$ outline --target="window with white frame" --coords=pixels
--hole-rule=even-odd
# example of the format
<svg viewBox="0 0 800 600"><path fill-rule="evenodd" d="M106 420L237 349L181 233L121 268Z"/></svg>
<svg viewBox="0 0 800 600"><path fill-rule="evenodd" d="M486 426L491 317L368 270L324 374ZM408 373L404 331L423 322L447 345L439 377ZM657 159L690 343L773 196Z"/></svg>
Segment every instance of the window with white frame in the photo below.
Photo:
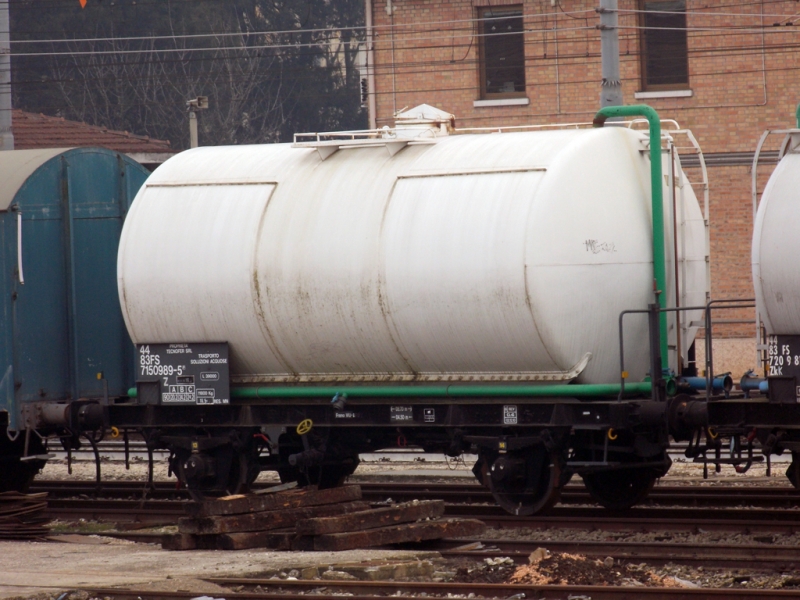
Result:
<svg viewBox="0 0 800 600"><path fill-rule="evenodd" d="M640 0L640 33L642 89L647 91L687 89L689 82L686 5L685 0L675 1L656 1Z"/></svg>
<svg viewBox="0 0 800 600"><path fill-rule="evenodd" d="M525 97L525 60L523 15L522 6L508 6L500 8L482 8L478 10L481 98L485 99Z"/></svg>

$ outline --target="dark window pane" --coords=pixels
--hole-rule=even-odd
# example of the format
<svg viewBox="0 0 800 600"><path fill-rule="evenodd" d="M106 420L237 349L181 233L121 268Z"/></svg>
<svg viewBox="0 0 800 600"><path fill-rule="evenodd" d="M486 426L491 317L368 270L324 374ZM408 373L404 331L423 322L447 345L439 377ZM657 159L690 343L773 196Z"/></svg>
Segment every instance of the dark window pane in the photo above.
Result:
<svg viewBox="0 0 800 600"><path fill-rule="evenodd" d="M507 11L488 10L481 13L481 21L484 94L509 94L525 92L525 60L522 10Z"/></svg>
<svg viewBox="0 0 800 600"><path fill-rule="evenodd" d="M646 86L671 85L688 83L688 62L685 1L673 1L671 2L644 2L644 16L645 62ZM656 11L672 12L677 14L664 14Z"/></svg>

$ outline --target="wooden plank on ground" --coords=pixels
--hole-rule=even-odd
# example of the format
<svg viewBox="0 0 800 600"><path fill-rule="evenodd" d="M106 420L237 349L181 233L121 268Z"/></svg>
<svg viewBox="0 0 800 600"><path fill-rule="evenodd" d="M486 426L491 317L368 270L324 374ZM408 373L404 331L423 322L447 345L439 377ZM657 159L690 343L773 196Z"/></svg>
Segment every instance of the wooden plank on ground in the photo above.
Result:
<svg viewBox="0 0 800 600"><path fill-rule="evenodd" d="M298 483L294 481L254 491L253 494L260 495L271 494L290 490L298 487Z"/></svg>
<svg viewBox="0 0 800 600"><path fill-rule="evenodd" d="M213 550L217 548L217 536L211 535L210 536L200 535L185 534L177 533L179 534L166 535L162 536L162 549L167 550L181 551L190 550Z"/></svg>
<svg viewBox="0 0 800 600"><path fill-rule="evenodd" d="M294 551L314 551L314 536L295 536L291 543L290 549Z"/></svg>
<svg viewBox="0 0 800 600"><path fill-rule="evenodd" d="M361 499L361 487L356 485L349 485L340 487L322 490L310 489L301 489L272 494L262 495L234 496L227 500L223 499L206 501L201 503L187 505L186 511L194 517L205 517L242 514L262 512L355 501Z"/></svg>
<svg viewBox="0 0 800 600"><path fill-rule="evenodd" d="M406 542L455 537L462 537L480 535L485 529L485 524L479 520L469 519L445 519L439 520L397 525L361 531L320 535L314 538L314 550L321 551L337 551L371 547Z"/></svg>
<svg viewBox="0 0 800 600"><path fill-rule="evenodd" d="M440 517L444 514L445 504L441 499L430 501L416 501L333 517L323 517L297 521L296 530L299 535L317 535L357 531L382 527L394 524L399 524Z"/></svg>
<svg viewBox="0 0 800 600"><path fill-rule="evenodd" d="M239 550L257 548L265 548L273 550L292 550L292 544L297 536L293 528L279 530L205 535L181 534L165 535L162 539L162 548L166 550L190 550L205 549L228 550ZM307 550L313 550L313 538L303 538L309 540L302 549Z"/></svg>
<svg viewBox="0 0 800 600"><path fill-rule="evenodd" d="M315 506L307 506L262 512L225 516L203 517L186 517L179 520L179 532L193 534L212 534L261 531L267 531L294 526L298 520L319 517L335 516L368 509L369 505L364 502L344 502L344 503Z"/></svg>
<svg viewBox="0 0 800 600"><path fill-rule="evenodd" d="M285 530L234 533L222 534L216 536L216 548L220 550L239 550L255 548L268 548L274 550L290 550L296 534L293 529L283 529Z"/></svg>
<svg viewBox="0 0 800 600"><path fill-rule="evenodd" d="M186 550L193 550L197 548L196 540L196 536L188 534L182 534L169 535L164 535L162 538L162 549L167 550L181 551Z"/></svg>

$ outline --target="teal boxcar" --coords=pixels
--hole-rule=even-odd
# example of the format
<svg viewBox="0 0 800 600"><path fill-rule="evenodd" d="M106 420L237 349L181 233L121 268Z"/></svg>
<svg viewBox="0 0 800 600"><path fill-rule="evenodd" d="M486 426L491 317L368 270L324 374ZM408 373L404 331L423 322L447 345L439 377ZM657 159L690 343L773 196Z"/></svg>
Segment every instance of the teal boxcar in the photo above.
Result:
<svg viewBox="0 0 800 600"><path fill-rule="evenodd" d="M133 350L120 310L116 282L116 255L122 223L134 197L150 172L125 155L101 148L76 148L9 151L0 153L0 230L3 239L0 248L0 393L0 461L7 487L18 487L26 472L38 470L37 460L22 462L33 468L18 468L18 453L30 454L39 443L28 431L28 453L23 440L27 427L40 427L41 406L91 397L104 397L106 384L109 396L123 396L134 383ZM3 420L7 420L9 432L22 432L14 443L3 429Z"/></svg>

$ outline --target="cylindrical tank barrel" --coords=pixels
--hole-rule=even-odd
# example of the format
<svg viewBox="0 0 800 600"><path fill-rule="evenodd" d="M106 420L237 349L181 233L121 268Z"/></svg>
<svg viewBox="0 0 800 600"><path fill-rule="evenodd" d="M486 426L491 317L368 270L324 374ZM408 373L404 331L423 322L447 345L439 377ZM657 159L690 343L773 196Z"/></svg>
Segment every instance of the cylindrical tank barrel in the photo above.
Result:
<svg viewBox="0 0 800 600"><path fill-rule="evenodd" d="M752 248L752 266L757 308L768 334L800 335L800 282L796 258L800 253L800 237L797 233L797 224L800 220L800 154L787 154L782 159L771 176L761 198L755 221Z"/></svg>
<svg viewBox="0 0 800 600"><path fill-rule="evenodd" d="M620 380L618 317L622 310L645 308L653 299L649 166L644 133L613 127L599 129L452 136L407 143L378 139L361 146L302 148L286 145L198 148L173 157L153 174L134 202L123 229L118 259L120 301L131 337L138 343L229 341L234 380L256 383L341 382L567 382L611 382ZM704 230L696 199L690 186L680 207L681 294L687 306L705 302ZM626 319L625 366L631 381L641 380L648 368L646 319ZM665 207L666 222L672 223L672 200Z"/></svg>

